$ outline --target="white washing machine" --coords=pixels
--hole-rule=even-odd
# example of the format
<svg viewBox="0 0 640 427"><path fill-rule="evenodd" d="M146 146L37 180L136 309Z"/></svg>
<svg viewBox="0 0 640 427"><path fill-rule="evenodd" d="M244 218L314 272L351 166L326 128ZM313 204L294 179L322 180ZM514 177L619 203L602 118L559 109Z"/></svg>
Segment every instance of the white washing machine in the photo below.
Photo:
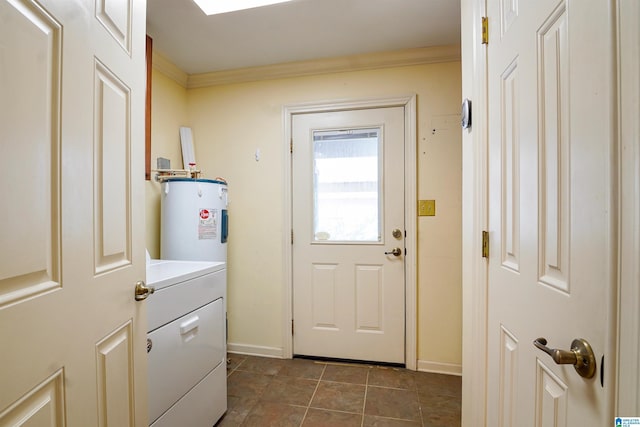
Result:
<svg viewBox="0 0 640 427"><path fill-rule="evenodd" d="M147 345L148 354L149 418L151 427L173 427L177 426L210 427L216 423L227 409L226 371L226 263L219 262L150 260L147 266L147 284L155 288L155 293L147 299L148 326Z"/></svg>

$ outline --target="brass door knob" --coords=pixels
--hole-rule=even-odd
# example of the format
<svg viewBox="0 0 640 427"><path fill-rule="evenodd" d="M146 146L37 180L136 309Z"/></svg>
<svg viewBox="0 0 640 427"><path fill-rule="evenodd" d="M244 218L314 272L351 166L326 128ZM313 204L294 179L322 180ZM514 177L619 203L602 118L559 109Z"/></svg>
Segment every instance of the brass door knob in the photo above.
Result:
<svg viewBox="0 0 640 427"><path fill-rule="evenodd" d="M155 292L155 288L152 286L147 286L144 281L138 281L135 286L134 297L136 301L141 301L146 299L147 297Z"/></svg>

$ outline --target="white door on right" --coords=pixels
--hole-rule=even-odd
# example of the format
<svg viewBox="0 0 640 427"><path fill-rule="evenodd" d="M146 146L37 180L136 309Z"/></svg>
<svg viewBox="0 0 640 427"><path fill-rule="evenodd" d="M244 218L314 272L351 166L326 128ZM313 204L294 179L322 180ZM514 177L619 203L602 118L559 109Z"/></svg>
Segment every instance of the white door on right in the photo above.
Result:
<svg viewBox="0 0 640 427"><path fill-rule="evenodd" d="M610 2L591 0L488 0L489 38L488 52L489 212L490 257L489 261L487 426L582 426L613 426L607 398L613 393L601 379L603 358L607 346L609 305L615 270L615 214L613 177L615 172L613 118L612 31ZM579 359L578 365L584 364L583 358L570 351L575 338L582 338L590 344L594 353L595 372L580 376L570 359ZM533 342L543 337L549 349L567 350L565 364L558 364ZM606 354L607 362L614 359L614 354ZM604 369L605 376L614 374Z"/></svg>

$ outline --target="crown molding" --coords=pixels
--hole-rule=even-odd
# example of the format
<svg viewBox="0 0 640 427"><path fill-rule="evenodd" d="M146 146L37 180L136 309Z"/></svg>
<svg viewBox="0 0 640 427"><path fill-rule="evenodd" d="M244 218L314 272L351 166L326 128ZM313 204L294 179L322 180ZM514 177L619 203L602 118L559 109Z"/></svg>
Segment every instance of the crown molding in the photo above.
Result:
<svg viewBox="0 0 640 427"><path fill-rule="evenodd" d="M228 84L239 83L322 74L406 66L433 63L460 61L461 55L460 45L441 46L407 49L394 51L329 58L253 67L188 75L185 87L189 89Z"/></svg>
<svg viewBox="0 0 640 427"><path fill-rule="evenodd" d="M180 85L185 88L187 88L188 78L189 80L189 75L183 71L174 64L167 58L159 53L153 50L152 57L152 67L156 70L173 80Z"/></svg>

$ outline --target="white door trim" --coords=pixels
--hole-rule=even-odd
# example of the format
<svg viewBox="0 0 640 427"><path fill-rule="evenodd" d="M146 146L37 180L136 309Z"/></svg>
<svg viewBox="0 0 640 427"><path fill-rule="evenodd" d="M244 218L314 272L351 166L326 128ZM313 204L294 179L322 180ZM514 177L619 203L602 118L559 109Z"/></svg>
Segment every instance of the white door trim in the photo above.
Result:
<svg viewBox="0 0 640 427"><path fill-rule="evenodd" d="M406 244L407 254L405 258L405 362L407 369L416 370L417 366L417 190L416 143L417 134L416 115L416 94L397 97L330 101L287 105L283 107L284 135L283 146L284 164L283 183L284 204L283 211L283 265L285 282L283 296L283 357L290 359L293 355L293 341L291 331L293 312L292 308L293 300L293 272L290 233L292 226L292 169L290 151L292 138L291 128L294 114L313 113L404 106L405 128L405 227L407 231Z"/></svg>
<svg viewBox="0 0 640 427"><path fill-rule="evenodd" d="M618 321L616 393L615 415L625 416L637 416L640 412L640 239L640 138L640 125L638 119L640 112L638 101L640 94L640 48L637 43L640 38L640 4L635 0L616 0L617 38L618 115L619 160L619 191L618 195L619 217L619 235L618 310Z"/></svg>
<svg viewBox="0 0 640 427"><path fill-rule="evenodd" d="M472 99L472 126L470 130L464 130L462 140L462 188L462 257L463 333L462 376L462 426L486 426L487 345L487 296L488 264L481 254L481 238L483 230L488 230L488 180L487 157L488 150L487 123L487 68L486 48L481 43L481 17L486 16L486 0L462 0L461 7L462 31L462 97Z"/></svg>

